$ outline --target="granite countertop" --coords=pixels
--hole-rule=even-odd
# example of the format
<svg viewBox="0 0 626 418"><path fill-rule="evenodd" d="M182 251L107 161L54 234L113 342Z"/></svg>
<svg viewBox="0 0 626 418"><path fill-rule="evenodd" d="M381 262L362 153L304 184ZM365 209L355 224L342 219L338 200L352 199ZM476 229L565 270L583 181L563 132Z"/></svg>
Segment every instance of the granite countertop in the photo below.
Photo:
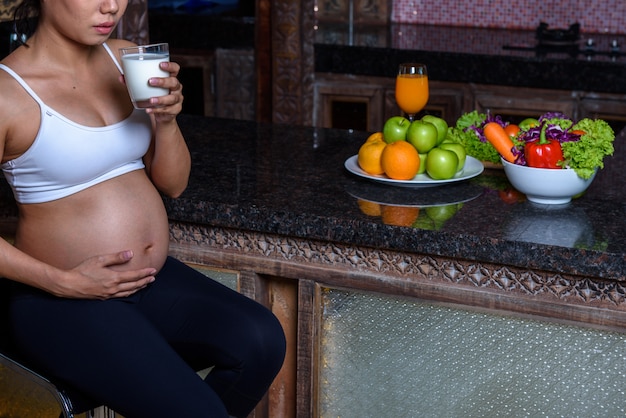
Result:
<svg viewBox="0 0 626 418"><path fill-rule="evenodd" d="M510 186L501 169L487 170L476 178L447 186L424 189L408 189L376 184L356 177L344 169L344 161L357 152L368 133L303 127L257 124L252 122L181 116L179 121L193 152L193 174L187 191L177 200L165 199L172 220L354 245L419 253L557 272L621 280L626 279L626 236L624 230L626 187L622 170L626 156L626 131L620 133L616 141L616 154L608 159L585 195L565 207L537 206L527 201L512 203L507 198ZM367 215L367 201L396 206L420 208L416 227L393 226L380 216ZM446 221L434 222L428 216L435 218L452 207L454 215Z"/></svg>
<svg viewBox="0 0 626 418"><path fill-rule="evenodd" d="M164 199L171 221L206 224L211 227L230 228L352 245L411 252L562 273L619 280L626 280L626 223L626 186L622 168L626 162L626 129L616 137L615 156L607 158L605 168L599 172L586 194L565 207L541 207L526 201L511 203L510 186L502 170L491 169L470 180L434 188L410 189L381 185L356 177L344 168L345 160L356 153L368 134L363 132L268 124L185 115L178 118L192 152L193 164L189 187L179 199ZM391 225L401 217L384 218L369 211L377 204L404 208L415 215L419 207L419 217L412 227ZM10 219L17 214L6 181L0 183L0 218Z"/></svg>
<svg viewBox="0 0 626 418"><path fill-rule="evenodd" d="M534 31L436 26L404 24L392 24L388 26L374 26L320 23L316 32L315 49L315 72L323 72L388 77L394 77L398 63L416 61L427 64L430 79L444 81L609 93L626 93L626 36L606 34L582 34L577 48L581 53L572 54L570 50L565 51L555 48L543 49L540 53L515 49L521 47L533 47L536 43ZM618 56L584 53L586 41L592 38L598 51L609 51L611 42L615 39L622 47Z"/></svg>

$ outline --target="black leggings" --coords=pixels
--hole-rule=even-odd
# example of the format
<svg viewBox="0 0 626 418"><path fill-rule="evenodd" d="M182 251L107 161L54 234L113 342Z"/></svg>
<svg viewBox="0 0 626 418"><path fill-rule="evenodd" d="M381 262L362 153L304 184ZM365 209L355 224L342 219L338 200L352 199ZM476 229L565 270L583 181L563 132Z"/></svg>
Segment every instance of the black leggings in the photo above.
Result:
<svg viewBox="0 0 626 418"><path fill-rule="evenodd" d="M22 355L38 369L129 418L142 417L159 418L247 416L264 395L281 367L285 353L285 338L280 323L269 310L252 300L214 281L176 260L169 258L152 285L129 297L102 301L62 299L25 286L14 286L10 312L16 346ZM212 366L212 370L203 381L195 372Z"/></svg>

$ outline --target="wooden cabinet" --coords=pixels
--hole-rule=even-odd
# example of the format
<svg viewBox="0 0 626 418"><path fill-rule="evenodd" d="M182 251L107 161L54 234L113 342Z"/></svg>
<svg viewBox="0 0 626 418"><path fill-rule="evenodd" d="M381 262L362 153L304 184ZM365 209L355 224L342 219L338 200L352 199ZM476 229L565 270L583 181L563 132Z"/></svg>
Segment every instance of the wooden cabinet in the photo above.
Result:
<svg viewBox="0 0 626 418"><path fill-rule="evenodd" d="M616 133L621 131L626 125L626 95L620 94L602 94L589 93L581 95L579 106L579 117L598 118L605 120L610 124Z"/></svg>
<svg viewBox="0 0 626 418"><path fill-rule="evenodd" d="M351 75L316 73L314 92L314 126L321 127L360 130L373 132L381 130L385 120L392 116L402 114L395 101L395 79L379 77L357 76ZM450 123L455 121L466 110L471 103L466 100L470 94L469 86L465 84L431 81L430 86L430 98L424 112L442 117Z"/></svg>
<svg viewBox="0 0 626 418"><path fill-rule="evenodd" d="M454 124L463 113L475 110L502 116L506 120L515 123L529 117L536 117L547 112L560 112L574 119L587 117L605 119L617 133L626 125L626 95L503 86L431 81L429 102L423 112L442 117L450 124ZM396 104L394 94L395 80L390 78L359 76L339 74L316 73L314 95L315 96L314 125L320 127L374 131L379 131L388 118L401 113Z"/></svg>
<svg viewBox="0 0 626 418"><path fill-rule="evenodd" d="M184 113L208 116L213 116L215 112L214 82L215 62L215 55L213 51L181 50L173 50L171 53L171 60L178 63L181 67L178 77L183 86L183 93L184 97L183 108Z"/></svg>
<svg viewBox="0 0 626 418"><path fill-rule="evenodd" d="M385 114L384 110L387 99L387 93L393 85L388 78L372 77L366 77L338 74L317 74L314 89L314 125L320 127L331 127L341 129L350 129L362 131L376 131L381 129Z"/></svg>
<svg viewBox="0 0 626 418"><path fill-rule="evenodd" d="M573 118L578 118L577 96L575 92L502 86L480 85L472 85L473 104L472 108L482 113L489 113L502 116L506 120L516 123L528 117L536 117L547 112L560 112Z"/></svg>
<svg viewBox="0 0 626 418"><path fill-rule="evenodd" d="M255 120L256 90L254 51L250 49L218 49L213 51L199 50L173 50L171 59L181 65L179 77L184 87L185 100L183 104L183 112L189 114L195 114L247 120Z"/></svg>

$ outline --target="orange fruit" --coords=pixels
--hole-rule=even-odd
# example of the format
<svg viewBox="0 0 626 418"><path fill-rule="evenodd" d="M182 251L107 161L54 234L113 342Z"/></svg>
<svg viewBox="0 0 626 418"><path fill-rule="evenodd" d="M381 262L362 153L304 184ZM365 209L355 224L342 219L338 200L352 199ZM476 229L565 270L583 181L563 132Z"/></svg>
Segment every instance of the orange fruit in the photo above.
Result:
<svg viewBox="0 0 626 418"><path fill-rule="evenodd" d="M381 216L381 205L378 203L362 199L357 199L357 203L360 209L363 213L367 215L376 217Z"/></svg>
<svg viewBox="0 0 626 418"><path fill-rule="evenodd" d="M382 205L381 216L383 223L388 225L403 226L412 226L419 214L419 207L406 207L400 206Z"/></svg>
<svg viewBox="0 0 626 418"><path fill-rule="evenodd" d="M382 132L376 132L372 134L367 138L366 142L383 141L384 143L384 136Z"/></svg>
<svg viewBox="0 0 626 418"><path fill-rule="evenodd" d="M420 161L419 155L415 147L408 142L404 141L396 141L386 146L383 150L381 157L381 166L387 176L392 179L399 180L409 180L416 176L419 169Z"/></svg>
<svg viewBox="0 0 626 418"><path fill-rule="evenodd" d="M367 173L373 175L379 175L385 173L381 165L381 156L383 151L387 146L386 142L379 140L374 140L370 141L369 139L359 148L357 160L360 167Z"/></svg>

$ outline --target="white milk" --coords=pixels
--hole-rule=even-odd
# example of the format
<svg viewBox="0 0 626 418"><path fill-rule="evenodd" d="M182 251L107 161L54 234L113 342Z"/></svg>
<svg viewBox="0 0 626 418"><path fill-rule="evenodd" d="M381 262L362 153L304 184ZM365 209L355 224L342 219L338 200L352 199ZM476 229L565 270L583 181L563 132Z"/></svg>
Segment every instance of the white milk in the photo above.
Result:
<svg viewBox="0 0 626 418"><path fill-rule="evenodd" d="M160 53L143 53L139 54L131 54L123 55L122 58L125 80L130 93L131 97L134 102L145 101L152 97L163 96L169 94L169 89L150 86L148 84L148 80L153 77L168 77L169 73L158 68L160 63L169 61L169 54Z"/></svg>

